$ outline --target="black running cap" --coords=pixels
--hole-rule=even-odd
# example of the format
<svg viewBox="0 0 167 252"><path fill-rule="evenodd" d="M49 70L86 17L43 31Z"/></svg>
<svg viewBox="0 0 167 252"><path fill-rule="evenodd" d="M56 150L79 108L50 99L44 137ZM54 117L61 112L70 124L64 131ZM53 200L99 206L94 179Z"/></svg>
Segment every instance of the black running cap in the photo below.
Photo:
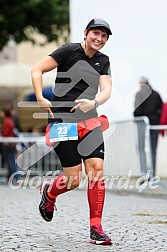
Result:
<svg viewBox="0 0 167 252"><path fill-rule="evenodd" d="M95 18L91 20L86 27L86 29L92 28L96 28L100 27L98 28L102 27L106 29L108 34L108 35L112 35L112 33L109 25L105 20L97 18Z"/></svg>

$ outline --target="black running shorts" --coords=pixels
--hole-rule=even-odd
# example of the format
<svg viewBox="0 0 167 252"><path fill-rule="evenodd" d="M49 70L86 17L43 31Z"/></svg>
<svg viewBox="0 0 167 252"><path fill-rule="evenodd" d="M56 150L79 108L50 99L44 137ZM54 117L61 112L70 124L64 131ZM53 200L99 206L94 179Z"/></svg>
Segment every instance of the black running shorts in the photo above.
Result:
<svg viewBox="0 0 167 252"><path fill-rule="evenodd" d="M87 134L80 140L75 140L65 141L59 142L59 143L54 149L60 160L62 167L72 167L81 164L82 160L85 160L91 158L99 158L104 159L104 145L103 136L100 127L98 127L93 130Z"/></svg>

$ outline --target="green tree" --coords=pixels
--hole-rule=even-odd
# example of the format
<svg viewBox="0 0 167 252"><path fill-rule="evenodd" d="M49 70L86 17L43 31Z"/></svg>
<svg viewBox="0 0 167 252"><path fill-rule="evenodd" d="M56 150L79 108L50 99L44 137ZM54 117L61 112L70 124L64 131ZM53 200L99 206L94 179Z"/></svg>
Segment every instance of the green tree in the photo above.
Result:
<svg viewBox="0 0 167 252"><path fill-rule="evenodd" d="M45 43L53 41L58 41L61 35L65 40L67 37L67 32L65 36L64 30L69 30L69 0L0 0L0 51L7 44L10 39L14 39L17 44L23 41L31 41L32 43L36 43L34 36L35 32L45 35L46 39Z"/></svg>

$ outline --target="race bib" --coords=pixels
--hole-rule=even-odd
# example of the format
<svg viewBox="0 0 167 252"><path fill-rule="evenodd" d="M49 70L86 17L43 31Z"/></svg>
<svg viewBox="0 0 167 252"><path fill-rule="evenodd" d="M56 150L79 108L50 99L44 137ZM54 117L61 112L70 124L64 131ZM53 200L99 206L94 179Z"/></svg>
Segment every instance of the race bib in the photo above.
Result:
<svg viewBox="0 0 167 252"><path fill-rule="evenodd" d="M50 126L50 141L51 143L59 141L76 140L78 139L78 134L77 123L52 123L51 121Z"/></svg>

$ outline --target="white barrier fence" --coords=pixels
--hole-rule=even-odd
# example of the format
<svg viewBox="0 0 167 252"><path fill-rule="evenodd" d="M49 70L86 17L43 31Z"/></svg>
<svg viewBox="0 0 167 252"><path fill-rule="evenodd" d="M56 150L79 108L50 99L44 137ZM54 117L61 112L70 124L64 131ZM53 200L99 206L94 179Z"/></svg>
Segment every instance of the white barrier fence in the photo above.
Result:
<svg viewBox="0 0 167 252"><path fill-rule="evenodd" d="M45 142L45 137L41 136L39 137L31 136L23 136L21 137L10 137L4 138L6 137L0 137L0 143L2 143L2 152L0 156L0 175L6 175L7 173L7 165L4 159L3 158L3 145L10 143L15 143L17 152L16 157L16 161L19 169L24 172L28 170L31 170L31 175L42 175L46 174L46 172L50 171L61 170L62 168L59 159L56 154L52 147L47 146Z"/></svg>
<svg viewBox="0 0 167 252"><path fill-rule="evenodd" d="M123 175L127 176L131 170L133 176L138 176L145 175L148 170L152 171L151 142L150 144L150 130L167 130L167 125L157 125L153 126L149 124L149 121L147 117L137 117L132 120L128 120L117 122L115 122L115 128L114 132L110 135L106 141L106 157L104 165L105 165L105 174L110 176L111 175ZM167 177L167 136L162 137L160 133L159 135L157 149L156 175L164 177Z"/></svg>
<svg viewBox="0 0 167 252"><path fill-rule="evenodd" d="M104 165L105 165L105 174L108 175L112 174L113 175L123 175L127 176L131 170L133 176L140 176L146 174L147 170L152 169L151 164L150 140L150 136L146 134L146 129L149 123L148 118L144 117L139 117L132 120L127 120L115 122L115 129L113 133L109 137L106 141L106 157ZM143 171L140 161L140 156L143 151L146 158L144 162L145 169ZM139 143L139 137L141 142L142 140L143 150ZM138 132L138 129L140 129L140 132Z"/></svg>
<svg viewBox="0 0 167 252"><path fill-rule="evenodd" d="M128 175L130 170L132 172L132 176L140 176L146 174L147 170L152 169L151 158L150 141L150 137L149 130L155 128L149 125L148 118L146 117L139 117L132 120L126 120L113 123L110 124L110 129L104 132L105 146L105 160L104 165L105 175L109 176L118 175ZM17 158L17 162L20 166L20 170L26 171L27 170L31 170L31 175L43 175L50 171L60 170L62 169L58 158L52 147L48 147L45 143L45 138L40 136L41 137L27 136L23 136L18 138L6 138L0 137L0 141L1 145L11 142L15 143L19 146L23 146L24 152ZM3 154L1 152L0 157L0 175L4 175L7 174L7 168L4 162L3 158ZM167 129L167 126L156 126L156 130ZM145 158L144 163L141 163L141 157L144 153ZM18 155L21 153L18 151Z"/></svg>

